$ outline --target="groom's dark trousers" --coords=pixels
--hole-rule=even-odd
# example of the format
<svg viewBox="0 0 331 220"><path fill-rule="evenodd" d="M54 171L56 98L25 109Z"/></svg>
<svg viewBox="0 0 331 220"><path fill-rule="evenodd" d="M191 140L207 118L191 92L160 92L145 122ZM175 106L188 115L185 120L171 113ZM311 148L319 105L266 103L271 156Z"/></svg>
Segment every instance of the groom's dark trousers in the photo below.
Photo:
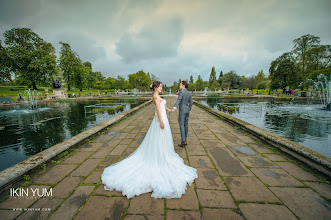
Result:
<svg viewBox="0 0 331 220"><path fill-rule="evenodd" d="M187 113L179 112L179 116L178 119L180 128L181 136L181 142L186 142L188 131L188 127L189 113Z"/></svg>

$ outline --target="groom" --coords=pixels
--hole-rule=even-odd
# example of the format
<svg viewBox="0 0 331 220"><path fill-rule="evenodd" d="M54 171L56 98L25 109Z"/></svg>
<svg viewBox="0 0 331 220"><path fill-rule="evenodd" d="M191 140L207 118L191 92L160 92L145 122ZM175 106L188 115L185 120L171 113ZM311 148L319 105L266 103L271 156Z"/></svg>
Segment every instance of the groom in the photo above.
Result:
<svg viewBox="0 0 331 220"><path fill-rule="evenodd" d="M178 96L178 98L173 108L173 113L179 106L179 115L178 119L180 127L181 137L181 143L177 146L183 147L187 145L186 138L187 140L188 128L188 124L189 114L191 110L193 103L192 98L192 94L187 89L188 85L187 81L182 81L180 84L180 90Z"/></svg>

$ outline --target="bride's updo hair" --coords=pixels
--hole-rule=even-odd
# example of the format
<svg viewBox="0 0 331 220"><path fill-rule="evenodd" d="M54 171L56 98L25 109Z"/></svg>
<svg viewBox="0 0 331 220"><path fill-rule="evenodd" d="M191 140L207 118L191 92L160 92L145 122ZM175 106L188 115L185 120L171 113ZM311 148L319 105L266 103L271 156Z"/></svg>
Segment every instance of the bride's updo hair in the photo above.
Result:
<svg viewBox="0 0 331 220"><path fill-rule="evenodd" d="M150 89L153 90L155 89L153 88L157 88L161 85L159 84L163 84L159 81L155 81L150 85Z"/></svg>

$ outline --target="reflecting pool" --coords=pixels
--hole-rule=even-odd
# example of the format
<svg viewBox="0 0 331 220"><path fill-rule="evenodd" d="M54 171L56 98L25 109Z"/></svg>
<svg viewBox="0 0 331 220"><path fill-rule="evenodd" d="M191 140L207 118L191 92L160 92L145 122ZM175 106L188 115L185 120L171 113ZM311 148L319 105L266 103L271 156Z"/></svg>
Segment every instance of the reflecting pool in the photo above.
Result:
<svg viewBox="0 0 331 220"><path fill-rule="evenodd" d="M99 107L95 108L89 108L88 112L84 106L98 105L102 104L108 107L112 102L116 107L119 101L111 101L107 100L97 101L86 101L54 102L42 103L37 110L32 110L28 109L24 106L11 106L0 108L0 171L5 169L34 155L69 138L82 132L115 116L131 109L142 103L135 99L121 101L123 108L110 111Z"/></svg>
<svg viewBox="0 0 331 220"><path fill-rule="evenodd" d="M228 99L211 99L201 100L200 102L213 108L224 112L256 126L291 140L315 151L325 155L331 158L331 111L321 110L324 107L320 104L313 104L308 101L294 101L275 102L272 100L266 100Z"/></svg>

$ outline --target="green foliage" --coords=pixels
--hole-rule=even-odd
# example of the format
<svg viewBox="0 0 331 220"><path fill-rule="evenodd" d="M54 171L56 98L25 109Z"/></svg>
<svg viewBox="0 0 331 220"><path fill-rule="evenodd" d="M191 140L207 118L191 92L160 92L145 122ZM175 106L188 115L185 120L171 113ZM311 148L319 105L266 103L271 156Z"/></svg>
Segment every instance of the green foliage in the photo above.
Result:
<svg viewBox="0 0 331 220"><path fill-rule="evenodd" d="M316 70L310 73L310 75L308 77L309 79L316 80L318 75L323 74L328 78L330 79L331 77L331 68L326 68L324 69Z"/></svg>
<svg viewBox="0 0 331 220"><path fill-rule="evenodd" d="M190 78L189 83L194 83L193 76L191 74Z"/></svg>
<svg viewBox="0 0 331 220"><path fill-rule="evenodd" d="M4 33L5 43L6 47L1 47L1 57L0 62L1 81L8 80L9 72L13 72L18 80L22 83L33 86L33 89L37 90L37 84L45 86L50 85L53 80L54 74L56 71L56 62L55 49L50 42L49 44L28 28L14 28Z"/></svg>
<svg viewBox="0 0 331 220"><path fill-rule="evenodd" d="M257 89L262 90L260 89L265 90L268 86L268 82L266 81L262 81L258 84L257 85Z"/></svg>
<svg viewBox="0 0 331 220"><path fill-rule="evenodd" d="M232 70L232 71L229 72L225 74L224 75L222 78L222 83L221 87L224 88L230 87L228 88L232 89L236 89L241 88L242 84L243 86L243 81L242 77L239 76L236 72Z"/></svg>
<svg viewBox="0 0 331 220"><path fill-rule="evenodd" d="M139 89L143 90L147 90L148 92L149 88L150 84L151 84L151 80L146 73L142 70L141 70L134 74L130 74L129 77L129 83L133 86L131 87Z"/></svg>
<svg viewBox="0 0 331 220"><path fill-rule="evenodd" d="M216 74L215 67L213 66L210 74L209 81L209 85L211 86L214 82L215 80L216 82Z"/></svg>
<svg viewBox="0 0 331 220"><path fill-rule="evenodd" d="M294 59L291 53L284 53L279 57L271 63L271 65L269 69L269 74L270 72L269 78L271 81L270 85L271 89L275 89L282 88L285 86L289 86L294 89L297 85L298 79L298 72L296 64Z"/></svg>
<svg viewBox="0 0 331 220"><path fill-rule="evenodd" d="M204 84L202 79L200 75L199 74L197 81L195 82L196 88L196 90L203 90L204 88Z"/></svg>

